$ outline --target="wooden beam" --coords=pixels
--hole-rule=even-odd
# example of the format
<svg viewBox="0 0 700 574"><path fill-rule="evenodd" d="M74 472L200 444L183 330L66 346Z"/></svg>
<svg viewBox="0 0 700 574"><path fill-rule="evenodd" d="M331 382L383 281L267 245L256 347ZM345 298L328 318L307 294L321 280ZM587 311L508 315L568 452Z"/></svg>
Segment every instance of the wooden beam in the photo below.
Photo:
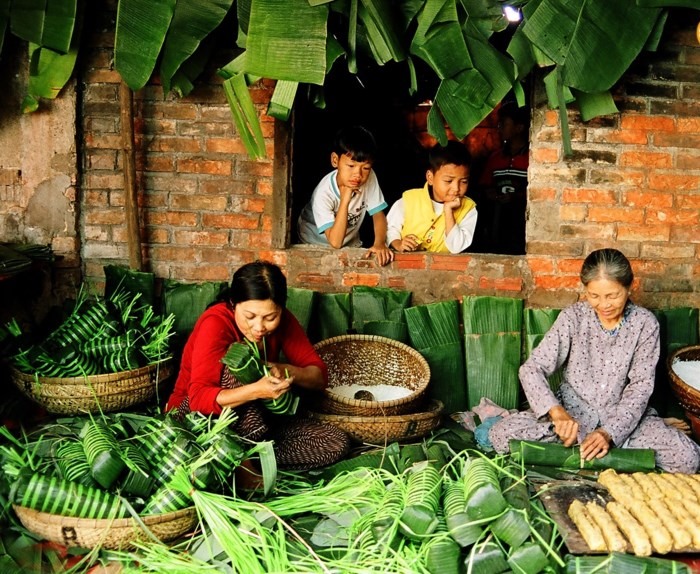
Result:
<svg viewBox="0 0 700 574"><path fill-rule="evenodd" d="M123 81L120 86L120 109L122 144L124 188L128 250L129 254L129 264L131 268L139 271L143 270L139 219L138 196L136 182L134 135L133 120L133 92Z"/></svg>

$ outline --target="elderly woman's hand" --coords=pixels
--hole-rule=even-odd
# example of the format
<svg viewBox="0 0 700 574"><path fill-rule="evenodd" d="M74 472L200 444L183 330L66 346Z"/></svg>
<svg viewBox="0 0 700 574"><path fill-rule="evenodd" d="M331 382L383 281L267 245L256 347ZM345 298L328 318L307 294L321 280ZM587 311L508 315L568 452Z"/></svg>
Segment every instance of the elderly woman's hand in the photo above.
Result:
<svg viewBox="0 0 700 574"><path fill-rule="evenodd" d="M576 443L578 436L578 432L579 426L577 421L571 417L567 411L562 406L556 406L549 410L550 421L551 420L556 434L562 441L565 446L569 447Z"/></svg>
<svg viewBox="0 0 700 574"><path fill-rule="evenodd" d="M581 445L580 452L582 460L591 460L594 458L601 458L609 452L611 440L610 435L603 428L598 428L587 435Z"/></svg>

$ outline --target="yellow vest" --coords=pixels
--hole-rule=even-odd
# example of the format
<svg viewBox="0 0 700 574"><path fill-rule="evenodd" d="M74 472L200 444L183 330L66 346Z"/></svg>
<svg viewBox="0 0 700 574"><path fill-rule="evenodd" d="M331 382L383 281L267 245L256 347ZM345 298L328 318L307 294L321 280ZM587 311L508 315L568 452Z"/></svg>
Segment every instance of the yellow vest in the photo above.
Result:
<svg viewBox="0 0 700 574"><path fill-rule="evenodd" d="M404 220L402 228L402 237L412 234L422 241L419 249L433 252L450 253L445 243L445 221L444 214L436 215L433 206L427 184L422 188L409 190L403 193ZM455 223L459 224L469 211L475 207L475 202L468 197L464 197L458 209L454 211Z"/></svg>

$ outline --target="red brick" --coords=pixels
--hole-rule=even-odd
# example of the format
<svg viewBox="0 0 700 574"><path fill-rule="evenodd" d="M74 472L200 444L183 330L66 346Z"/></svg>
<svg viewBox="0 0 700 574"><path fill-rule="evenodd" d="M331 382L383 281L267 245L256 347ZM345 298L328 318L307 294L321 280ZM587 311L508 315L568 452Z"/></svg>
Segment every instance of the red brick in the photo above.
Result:
<svg viewBox="0 0 700 574"><path fill-rule="evenodd" d="M633 207L654 207L658 208L669 207L673 205L673 193L656 193L640 191L628 191L623 193L623 197L622 204Z"/></svg>
<svg viewBox="0 0 700 574"><path fill-rule="evenodd" d="M177 122L173 120L163 119L145 118L145 131L148 133L156 133L161 136L174 135L177 133Z"/></svg>
<svg viewBox="0 0 700 574"><path fill-rule="evenodd" d="M700 170L700 154L694 153L682 153L678 152L676 159L676 168L682 170Z"/></svg>
<svg viewBox="0 0 700 574"><path fill-rule="evenodd" d="M264 177L271 177L273 174L273 165L271 161L267 160L260 160L254 161L248 160L244 160L237 156L236 161L236 173Z"/></svg>
<svg viewBox="0 0 700 574"><path fill-rule="evenodd" d="M528 240L527 245L527 250L528 256L543 255L549 255L555 253L564 256L580 256L583 252L583 240L572 239L564 241L536 241Z"/></svg>
<svg viewBox="0 0 700 574"><path fill-rule="evenodd" d="M258 180L255 184L255 190L257 194L267 196L272 196L273 190L272 181Z"/></svg>
<svg viewBox="0 0 700 574"><path fill-rule="evenodd" d="M168 157L148 155L145 162L144 170L154 172L174 172L174 162L172 158Z"/></svg>
<svg viewBox="0 0 700 574"><path fill-rule="evenodd" d="M489 278L483 276L479 278L479 289L493 289L501 291L514 291L518 292L522 290L523 286L523 282L522 278L517 277Z"/></svg>
<svg viewBox="0 0 700 574"><path fill-rule="evenodd" d="M184 245L191 245L202 246L213 245L224 246L228 244L228 232L190 231L175 230L173 233L173 239L175 244Z"/></svg>
<svg viewBox="0 0 700 574"><path fill-rule="evenodd" d="M230 154L247 155L247 151L242 141L230 138L212 138L205 141L205 150L210 153L223 153Z"/></svg>
<svg viewBox="0 0 700 574"><path fill-rule="evenodd" d="M237 214L220 214L202 213L202 223L205 228L222 229L258 229L260 222L258 216L249 217L245 215Z"/></svg>
<svg viewBox="0 0 700 574"><path fill-rule="evenodd" d="M660 275L666 272L666 264L662 261L640 260L633 260L630 261L635 275ZM661 247L668 247L666 246L658 246Z"/></svg>
<svg viewBox="0 0 700 574"><path fill-rule="evenodd" d="M531 161L544 164L551 163L557 163L560 159L560 150L557 148L536 148L532 149L530 153Z"/></svg>
<svg viewBox="0 0 700 574"><path fill-rule="evenodd" d="M120 209L116 210L91 210L83 215L85 225L120 225L125 224L125 214L123 210Z"/></svg>
<svg viewBox="0 0 700 574"><path fill-rule="evenodd" d="M625 130L629 129L634 130L663 131L675 131L676 127L674 119L670 117L635 114L622 114L620 121L621 129Z"/></svg>
<svg viewBox="0 0 700 574"><path fill-rule="evenodd" d="M421 253L396 253L394 261L392 264L396 269L426 269L426 256Z"/></svg>
<svg viewBox="0 0 700 574"><path fill-rule="evenodd" d="M613 222L636 223L642 223L644 220L644 210L640 208L616 207L603 207L591 206L588 210L588 214L587 221L594 222Z"/></svg>
<svg viewBox="0 0 700 574"><path fill-rule="evenodd" d="M228 200L226 196L200 195L172 194L170 200L170 206L175 209L203 211L223 211L227 207Z"/></svg>
<svg viewBox="0 0 700 574"><path fill-rule="evenodd" d="M581 269L583 261L582 259L560 259L557 263L557 269L559 272L578 275Z"/></svg>
<svg viewBox="0 0 700 574"><path fill-rule="evenodd" d="M647 225L618 225L617 230L617 239L623 241L668 241L670 236L670 225Z"/></svg>
<svg viewBox="0 0 700 574"><path fill-rule="evenodd" d="M84 84L113 83L121 83L122 79L120 74L115 70L98 69L88 71L83 78Z"/></svg>
<svg viewBox="0 0 700 574"><path fill-rule="evenodd" d="M148 142L146 149L152 152L180 152L197 153L201 151L201 145L199 140L191 138L173 137L154 137Z"/></svg>
<svg viewBox="0 0 700 574"><path fill-rule="evenodd" d="M230 270L227 266L209 266L193 265L179 266L175 268L175 274L178 280L185 282L221 281L225 281L229 280Z"/></svg>
<svg viewBox="0 0 700 574"><path fill-rule="evenodd" d="M528 256L527 259L527 263L530 269L533 274L552 274L555 269L554 262L552 258L544 258Z"/></svg>
<svg viewBox="0 0 700 574"><path fill-rule="evenodd" d="M686 194L678 194L675 196L678 207L683 208L693 208L700 209L700 194L697 193L692 195Z"/></svg>
<svg viewBox="0 0 700 574"><path fill-rule="evenodd" d="M648 209L646 212L646 217L645 222L651 224L660 223L669 223L683 225L698 225L700 211L689 209L684 210L676 209L665 209L661 210L653 209Z"/></svg>
<svg viewBox="0 0 700 574"><path fill-rule="evenodd" d="M614 204L617 202L616 195L614 191L601 188L564 188L562 195L562 203L597 203Z"/></svg>
<svg viewBox="0 0 700 574"><path fill-rule="evenodd" d="M103 149L113 149L122 150L122 140L120 135L109 135L94 133L88 133L85 137L86 148Z"/></svg>
<svg viewBox="0 0 700 574"><path fill-rule="evenodd" d="M589 129L587 141L592 143L613 144L628 144L647 145L649 140L647 131L637 130L616 130L594 129Z"/></svg>
<svg viewBox="0 0 700 574"><path fill-rule="evenodd" d="M232 171L230 161L207 160L199 158L193 159L185 159L177 161L177 171L184 173L194 173L218 175L231 175Z"/></svg>
<svg viewBox="0 0 700 574"><path fill-rule="evenodd" d="M527 195L528 201L532 202L543 201L555 201L557 193L557 189L554 188L529 186L527 190Z"/></svg>
<svg viewBox="0 0 700 574"><path fill-rule="evenodd" d="M310 273L301 273L296 277L296 282L300 285L304 286L308 285L312 287L324 286L333 288L335 285L334 277L330 274Z"/></svg>
<svg viewBox="0 0 700 574"><path fill-rule="evenodd" d="M94 172L87 175L87 187L93 189L124 189L124 175L119 173L115 174L111 173L102 175L102 173L98 172Z"/></svg>
<svg viewBox="0 0 700 574"><path fill-rule="evenodd" d="M562 238L569 238L579 239L583 238L590 239L612 239L614 235L614 228L613 224L603 224L586 223L582 224L563 224L559 226L560 231Z"/></svg>
<svg viewBox="0 0 700 574"><path fill-rule="evenodd" d="M547 110L544 115L544 125L549 126L559 126L559 111Z"/></svg>
<svg viewBox="0 0 700 574"><path fill-rule="evenodd" d="M626 151L620 152L620 165L637 167L658 168L670 168L673 164L673 159L672 155L668 153L654 152Z"/></svg>
<svg viewBox="0 0 700 574"><path fill-rule="evenodd" d="M402 276L392 276L388 278L388 286L394 289L405 290L407 289L406 278Z"/></svg>
<svg viewBox="0 0 700 574"><path fill-rule="evenodd" d="M587 213L589 208L584 205L564 205L559 208L559 217L560 221L573 221L580 222L586 220Z"/></svg>
<svg viewBox="0 0 700 574"><path fill-rule="evenodd" d="M700 189L700 176L674 173L660 173L652 171L649 175L649 188L653 190L659 190L664 191L669 190L677 193L679 191L691 191Z"/></svg>
<svg viewBox="0 0 700 574"><path fill-rule="evenodd" d="M262 213L265 209L266 205L266 201L264 199L252 198L243 198L241 202L241 206L244 211L258 213Z"/></svg>
<svg viewBox="0 0 700 574"><path fill-rule="evenodd" d="M348 273L344 273L342 279L342 286L349 287L356 285L361 285L375 287L379 285L380 281L380 273L367 274L352 272Z"/></svg>
<svg viewBox="0 0 700 574"><path fill-rule="evenodd" d="M670 236L670 242L691 243L700 243L700 230L696 227L688 227L690 228L676 226L672 226Z"/></svg>
<svg viewBox="0 0 700 574"><path fill-rule="evenodd" d="M144 217L146 223L152 225L167 225L181 227L193 227L197 225L198 221L198 216L196 213L176 211L159 211L149 210L145 212Z"/></svg>
<svg viewBox="0 0 700 574"><path fill-rule="evenodd" d="M256 254L259 259L272 262L284 268L288 265L288 251L282 250L261 250Z"/></svg>
<svg viewBox="0 0 700 574"><path fill-rule="evenodd" d="M548 275L536 275L534 278L534 282L536 287L544 289L577 289L580 285L580 281L578 275L574 276Z"/></svg>
<svg viewBox="0 0 700 574"><path fill-rule="evenodd" d="M169 232L167 229L147 227L147 226L145 230L145 237L147 242L151 244L168 244L170 239L169 238Z"/></svg>
<svg viewBox="0 0 700 574"><path fill-rule="evenodd" d="M166 245L155 245L150 248L152 256L154 260L170 262L189 261L196 261L199 253L200 249L196 248L191 245L185 245L177 246L170 244Z"/></svg>
<svg viewBox="0 0 700 574"><path fill-rule="evenodd" d="M641 249L641 257L648 260L654 260L658 263L665 260L672 259L693 259L695 256L695 247L692 245L679 245L657 244L642 244Z"/></svg>
<svg viewBox="0 0 700 574"><path fill-rule="evenodd" d="M222 178L218 178L209 180L202 181L199 188L200 193L204 194L221 195L242 195L253 194L255 182L251 180L247 180Z"/></svg>
<svg viewBox="0 0 700 574"><path fill-rule="evenodd" d="M700 133L700 118L678 118L677 123L677 131L685 133Z"/></svg>
<svg viewBox="0 0 700 574"><path fill-rule="evenodd" d="M434 254L431 259L428 260L428 269L433 270L460 271L464 271L468 266L472 259L472 257L468 255L444 255Z"/></svg>

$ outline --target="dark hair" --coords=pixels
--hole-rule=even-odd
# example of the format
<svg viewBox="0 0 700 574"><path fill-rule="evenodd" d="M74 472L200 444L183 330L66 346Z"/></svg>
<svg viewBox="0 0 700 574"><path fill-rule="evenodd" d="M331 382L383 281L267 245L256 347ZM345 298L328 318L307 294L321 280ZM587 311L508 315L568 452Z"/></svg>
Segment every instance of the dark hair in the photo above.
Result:
<svg viewBox="0 0 700 574"><path fill-rule="evenodd" d="M334 139L332 151L339 155L347 154L354 160L359 162L374 161L377 155L377 146L374 137L370 131L361 126L351 126L338 131Z"/></svg>
<svg viewBox="0 0 700 574"><path fill-rule="evenodd" d="M428 161L429 169L434 173L441 167L445 165L452 164L460 166L465 166L469 168L472 160L471 155L465 145L455 140L449 140L444 147L439 144L435 144L428 152Z"/></svg>
<svg viewBox="0 0 700 574"><path fill-rule="evenodd" d="M580 278L583 284L587 285L592 281L598 279L607 279L618 283L627 288L631 286L634 278L633 271L630 263L623 253L615 249L609 248L595 250L589 254L584 261L580 274Z"/></svg>
<svg viewBox="0 0 700 574"><path fill-rule="evenodd" d="M499 119L510 118L514 124L519 124L528 127L530 123L530 112L528 106L519 106L514 102L504 102L498 109L498 115Z"/></svg>
<svg viewBox="0 0 700 574"><path fill-rule="evenodd" d="M240 267L234 274L230 286L218 299L230 301L233 305L251 300L271 300L281 308L286 308L287 292L287 283L286 278L279 266L270 262L257 260Z"/></svg>

